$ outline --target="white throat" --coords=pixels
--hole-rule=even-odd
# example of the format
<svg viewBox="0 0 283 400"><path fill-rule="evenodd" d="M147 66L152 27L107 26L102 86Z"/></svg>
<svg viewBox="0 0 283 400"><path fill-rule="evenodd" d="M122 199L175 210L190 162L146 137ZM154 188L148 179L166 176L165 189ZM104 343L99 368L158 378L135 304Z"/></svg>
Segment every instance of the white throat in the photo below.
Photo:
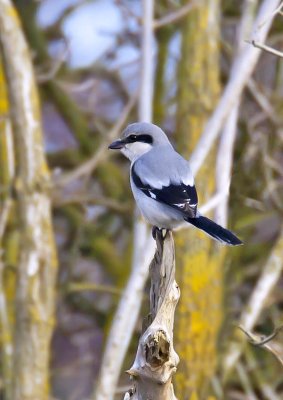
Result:
<svg viewBox="0 0 283 400"><path fill-rule="evenodd" d="M148 143L140 142L133 142L135 143L130 143L125 145L121 150L122 154L123 154L132 162L134 161L142 155L146 153L152 149L152 145Z"/></svg>

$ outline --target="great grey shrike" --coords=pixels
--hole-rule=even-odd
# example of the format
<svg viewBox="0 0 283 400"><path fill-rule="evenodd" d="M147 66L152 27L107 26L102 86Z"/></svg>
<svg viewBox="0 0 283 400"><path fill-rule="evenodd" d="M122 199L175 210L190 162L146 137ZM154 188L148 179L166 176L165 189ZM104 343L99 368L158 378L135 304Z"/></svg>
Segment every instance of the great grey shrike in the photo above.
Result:
<svg viewBox="0 0 283 400"><path fill-rule="evenodd" d="M213 238L225 244L232 245L239 245L243 243L232 232L222 227L206 217L200 215L197 209L198 203L198 198L189 164L182 156L175 151L165 133L157 125L143 122L130 124L124 131L121 138L110 145L108 149L119 149L131 161L130 180L132 191L137 204L143 216L151 225L160 229L172 230L180 227L185 224L189 223L202 230Z"/></svg>

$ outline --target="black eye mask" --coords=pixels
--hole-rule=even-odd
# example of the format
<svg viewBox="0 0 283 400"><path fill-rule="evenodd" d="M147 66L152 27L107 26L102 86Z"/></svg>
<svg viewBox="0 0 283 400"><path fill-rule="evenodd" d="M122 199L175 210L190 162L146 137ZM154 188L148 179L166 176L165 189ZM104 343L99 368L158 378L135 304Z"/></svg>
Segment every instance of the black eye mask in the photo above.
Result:
<svg viewBox="0 0 283 400"><path fill-rule="evenodd" d="M143 134L141 135L129 135L125 140L126 143L130 143L139 142L151 144L153 143L153 139L151 135Z"/></svg>

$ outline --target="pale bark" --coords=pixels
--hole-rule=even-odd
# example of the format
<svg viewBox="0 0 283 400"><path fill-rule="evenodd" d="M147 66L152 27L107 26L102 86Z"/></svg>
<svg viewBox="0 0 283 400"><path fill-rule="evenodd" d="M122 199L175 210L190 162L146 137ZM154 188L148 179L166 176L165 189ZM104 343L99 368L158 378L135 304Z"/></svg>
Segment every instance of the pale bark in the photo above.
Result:
<svg viewBox="0 0 283 400"><path fill-rule="evenodd" d="M15 148L17 159L17 168L15 188L18 204L18 216L21 238L15 303L16 315L14 345L13 380L11 399L16 400L48 400L49 356L49 346L54 323L54 291L56 278L57 264L55 245L51 221L51 206L48 192L49 184L49 175L43 149L42 135L38 97L29 50L23 35L17 14L10 0L0 0L0 35L6 72L11 109Z"/></svg>
<svg viewBox="0 0 283 400"><path fill-rule="evenodd" d="M173 329L175 308L179 299L180 293L179 288L175 280L175 263L174 244L173 237L171 232L167 232L165 239L163 239L162 234L159 230L156 235L156 239L157 247L155 256L150 266L151 283L150 300L150 313L146 320L147 327L140 339L135 360L131 369L127 371L134 381L133 389L127 392L124 399L141 400L176 400L174 393L172 382L172 377L176 370L179 360L178 356L174 349L173 342Z"/></svg>
<svg viewBox="0 0 283 400"><path fill-rule="evenodd" d="M215 209L215 221L224 227L227 227L228 221L228 213L229 193L232 169L234 145L236 137L237 131L237 126L240 103L240 99L234 106L224 127L223 132L221 136L218 148L216 164L216 192L221 193L227 193L222 198L218 205Z"/></svg>
<svg viewBox="0 0 283 400"><path fill-rule="evenodd" d="M151 122L152 118L152 109L153 87L153 26L154 4L154 0L143 0L143 17L142 40L142 48L141 71L140 98L139 99L139 120L142 122Z"/></svg>

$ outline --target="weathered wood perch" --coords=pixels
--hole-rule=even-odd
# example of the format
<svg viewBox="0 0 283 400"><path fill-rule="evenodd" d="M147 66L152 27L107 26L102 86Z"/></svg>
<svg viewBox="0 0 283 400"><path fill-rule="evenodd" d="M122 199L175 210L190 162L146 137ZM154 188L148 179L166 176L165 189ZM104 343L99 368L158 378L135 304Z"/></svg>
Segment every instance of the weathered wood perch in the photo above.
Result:
<svg viewBox="0 0 283 400"><path fill-rule="evenodd" d="M133 380L133 388L125 394L124 400L176 400L172 383L172 376L176 371L179 360L179 358L173 347L173 329L175 309L180 296L179 288L175 280L175 256L173 236L171 232L167 232L164 239L161 231L156 230L156 250L155 255L150 265L151 288L150 291L150 313L146 319L144 332L140 338L135 360L131 369L127 372Z"/></svg>

